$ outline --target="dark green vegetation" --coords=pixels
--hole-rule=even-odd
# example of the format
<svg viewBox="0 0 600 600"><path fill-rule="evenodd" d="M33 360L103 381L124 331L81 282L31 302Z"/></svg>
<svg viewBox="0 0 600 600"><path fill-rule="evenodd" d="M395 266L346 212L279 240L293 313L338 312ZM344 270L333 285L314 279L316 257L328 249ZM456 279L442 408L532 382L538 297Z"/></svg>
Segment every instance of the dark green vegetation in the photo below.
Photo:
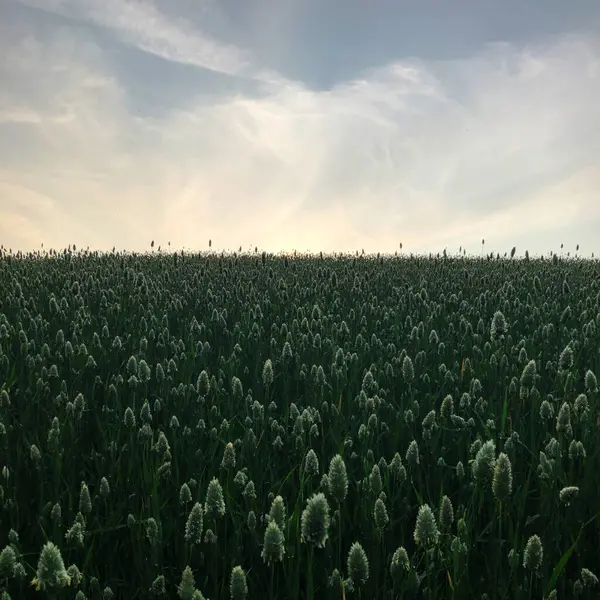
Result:
<svg viewBox="0 0 600 600"><path fill-rule="evenodd" d="M141 256L67 254L52 258L0 259L0 470L0 585L14 598L230 598L279 598L457 598L524 599L598 597L600 485L599 394L595 373L600 373L600 263L589 261L418 259L228 257L187 255Z"/></svg>

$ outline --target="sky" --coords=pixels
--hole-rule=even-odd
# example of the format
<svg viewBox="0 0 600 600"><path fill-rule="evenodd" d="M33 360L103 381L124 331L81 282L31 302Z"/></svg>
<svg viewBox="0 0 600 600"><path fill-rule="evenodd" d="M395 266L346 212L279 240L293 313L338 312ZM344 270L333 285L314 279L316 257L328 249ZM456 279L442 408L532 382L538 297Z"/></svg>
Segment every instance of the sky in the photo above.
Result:
<svg viewBox="0 0 600 600"><path fill-rule="evenodd" d="M68 247L145 251L155 247L192 250L235 250L354 252L416 253L466 250L479 255L483 238L486 251L543 254L560 250L600 256L600 1L513 0L0 0L0 244L12 251Z"/></svg>

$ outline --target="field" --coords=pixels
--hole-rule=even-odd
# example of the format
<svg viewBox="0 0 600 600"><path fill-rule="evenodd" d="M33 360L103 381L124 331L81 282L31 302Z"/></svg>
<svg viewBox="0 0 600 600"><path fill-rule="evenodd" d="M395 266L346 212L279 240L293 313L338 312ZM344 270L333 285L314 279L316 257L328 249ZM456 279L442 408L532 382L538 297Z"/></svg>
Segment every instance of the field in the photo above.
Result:
<svg viewBox="0 0 600 600"><path fill-rule="evenodd" d="M487 599L598 598L600 558L600 390L600 262L591 260L382 257L279 257L267 255L89 254L79 252L32 258L0 258L0 586L4 598L160 598L205 599L422 598Z"/></svg>

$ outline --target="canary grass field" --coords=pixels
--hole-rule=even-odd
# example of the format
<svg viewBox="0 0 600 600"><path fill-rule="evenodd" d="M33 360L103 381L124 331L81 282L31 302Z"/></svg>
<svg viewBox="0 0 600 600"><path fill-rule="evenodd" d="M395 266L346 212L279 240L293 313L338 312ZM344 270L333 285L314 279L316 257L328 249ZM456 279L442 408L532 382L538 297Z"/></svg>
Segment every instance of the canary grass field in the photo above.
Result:
<svg viewBox="0 0 600 600"><path fill-rule="evenodd" d="M241 599L536 599L598 598L600 558L600 390L600 262L580 259L494 259L461 257L277 256L262 254L107 254L68 252L58 254L0 258L0 582L1 598L96 599L124 598Z"/></svg>

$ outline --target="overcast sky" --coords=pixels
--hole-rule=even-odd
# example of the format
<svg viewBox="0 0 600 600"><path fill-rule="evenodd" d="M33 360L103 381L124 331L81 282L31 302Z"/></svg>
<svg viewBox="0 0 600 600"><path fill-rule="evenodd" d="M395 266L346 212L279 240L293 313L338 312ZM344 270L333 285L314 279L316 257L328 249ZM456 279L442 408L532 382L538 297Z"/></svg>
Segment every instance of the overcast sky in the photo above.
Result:
<svg viewBox="0 0 600 600"><path fill-rule="evenodd" d="M0 244L17 249L80 247L141 250L171 242L171 248L206 249L211 238L215 249L261 248L269 250L394 252L402 242L405 252L457 251L460 245L477 254L483 237L489 250L546 253L564 243L566 251L600 255L600 2L596 0L451 0L0 0Z"/></svg>

